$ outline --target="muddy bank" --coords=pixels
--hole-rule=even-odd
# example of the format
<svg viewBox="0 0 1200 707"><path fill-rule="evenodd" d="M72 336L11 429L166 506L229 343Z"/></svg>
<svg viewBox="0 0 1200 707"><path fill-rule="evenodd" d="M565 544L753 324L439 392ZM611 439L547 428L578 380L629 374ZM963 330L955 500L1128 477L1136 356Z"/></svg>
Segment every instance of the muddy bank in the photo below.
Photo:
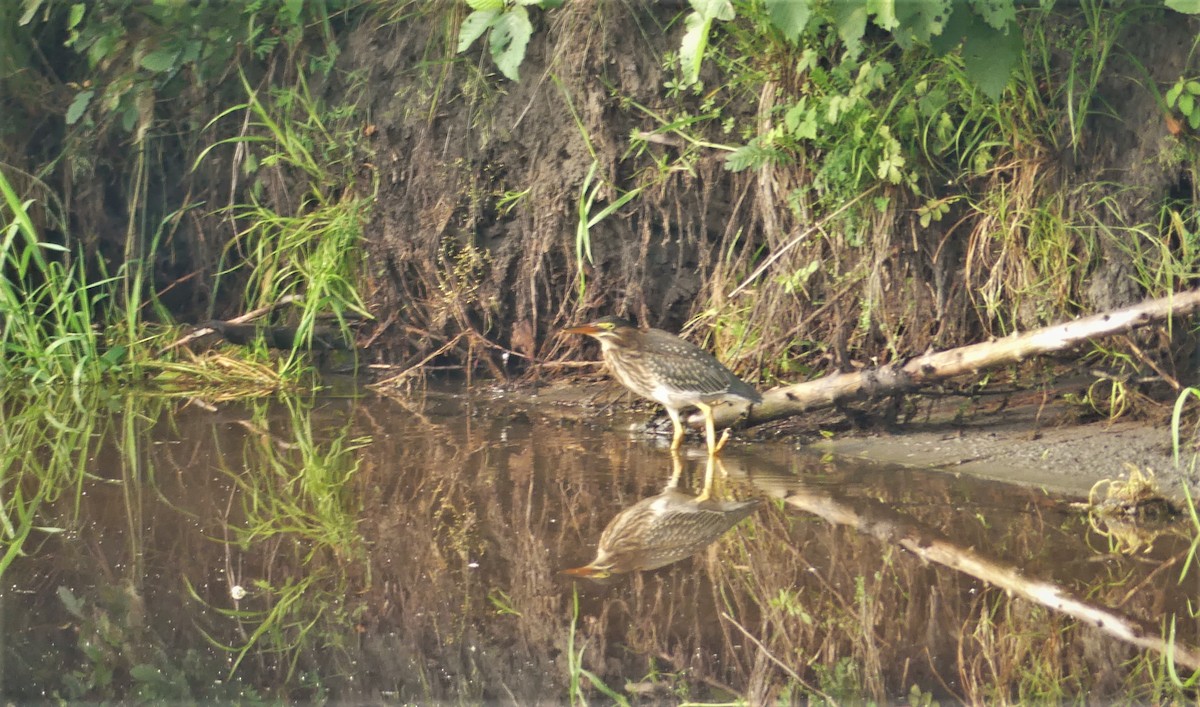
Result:
<svg viewBox="0 0 1200 707"><path fill-rule="evenodd" d="M1112 422L1099 418L1077 402L1086 392L1091 379L1075 378L1049 389L987 394L974 397L912 396L905 401L906 412L889 423L887 410L819 411L777 423L740 431L732 444L747 447L768 439L790 439L797 445L822 450L838 456L971 476L1045 490L1052 493L1085 497L1098 482L1126 478L1134 466L1143 474L1152 473L1163 495L1181 499L1189 456L1186 442L1182 454L1182 470L1173 461L1169 406L1162 406L1157 413ZM653 407L634 400L614 384L598 381L575 386L550 386L533 394L553 401L569 413L670 441L669 423Z"/></svg>
<svg viewBox="0 0 1200 707"><path fill-rule="evenodd" d="M1012 400L984 400L963 405L927 400L928 415L881 432L844 434L811 442L813 446L838 455L940 470L1039 488L1058 493L1085 496L1100 481L1128 477L1131 465L1143 473L1153 472L1164 495L1182 496L1182 476L1173 461L1169 411L1164 411L1161 420L1081 420L1079 406L1067 403L1061 390L1043 402L1041 394L1029 393Z"/></svg>

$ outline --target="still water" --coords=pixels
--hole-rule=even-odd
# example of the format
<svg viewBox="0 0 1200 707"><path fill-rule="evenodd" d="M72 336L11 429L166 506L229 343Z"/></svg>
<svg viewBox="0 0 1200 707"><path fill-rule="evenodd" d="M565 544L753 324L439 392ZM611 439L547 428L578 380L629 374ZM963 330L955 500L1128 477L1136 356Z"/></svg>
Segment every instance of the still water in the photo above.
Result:
<svg viewBox="0 0 1200 707"><path fill-rule="evenodd" d="M479 386L392 397L363 394L202 406L141 396L34 411L14 404L3 411L5 551L0 599L0 696L7 702L111 699L382 702L612 703L879 701L1159 698L1170 694L1170 672L1160 655L942 563L923 554L936 549L958 567L989 566L1011 577L1052 584L1067 596L1112 612L1154 638L1173 628L1180 643L1197 643L1197 622L1186 609L1197 588L1195 568L1180 582L1192 536L1184 522L1150 530L1093 523L1067 499L953 475L825 458L785 442L731 442L717 464L709 464L698 441L674 457L663 442L627 430L643 413L621 418ZM603 537L612 555L609 578L590 579L562 572L589 566Z"/></svg>

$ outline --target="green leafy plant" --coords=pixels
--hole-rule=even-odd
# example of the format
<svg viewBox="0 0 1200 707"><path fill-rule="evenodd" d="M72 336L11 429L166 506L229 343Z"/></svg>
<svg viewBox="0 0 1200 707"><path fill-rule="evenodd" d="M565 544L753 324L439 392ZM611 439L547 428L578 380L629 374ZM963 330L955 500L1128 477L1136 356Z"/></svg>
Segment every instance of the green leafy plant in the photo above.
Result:
<svg viewBox="0 0 1200 707"><path fill-rule="evenodd" d="M1183 77L1180 77L1164 96L1168 109L1177 111L1192 130L1200 129L1200 81Z"/></svg>
<svg viewBox="0 0 1200 707"><path fill-rule="evenodd" d="M459 29L457 53L465 52L477 39L487 33L489 52L495 64L504 76L513 81L519 81L519 68L524 59L527 46L533 32L533 28L527 8L533 6L543 9L561 7L563 0L465 0L473 12L464 19Z"/></svg>

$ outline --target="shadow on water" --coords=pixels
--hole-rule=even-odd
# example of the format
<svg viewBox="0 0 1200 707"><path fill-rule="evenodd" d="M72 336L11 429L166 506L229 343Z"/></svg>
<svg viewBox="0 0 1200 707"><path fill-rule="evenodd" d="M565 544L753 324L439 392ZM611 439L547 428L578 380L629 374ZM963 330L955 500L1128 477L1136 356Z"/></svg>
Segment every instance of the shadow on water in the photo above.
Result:
<svg viewBox="0 0 1200 707"><path fill-rule="evenodd" d="M1197 625L1186 604L1196 593L1195 569L1179 584L1192 538L1188 528L1170 525L1153 541L1115 543L1061 498L969 478L826 459L784 444L732 443L714 466L695 443L675 458L662 443L602 428L574 408L540 408L478 390L432 392L418 398L334 397L227 405L215 413L161 399L136 397L33 411L15 403L4 408L4 537L0 693L6 701L125 699L564 702L587 698L672 703L682 699L772 701L1018 700L1117 696L1151 700L1179 694L1161 654L1113 637L1110 626L1048 608L1001 581L1039 580L1088 606L1112 610L1146 636L1172 629L1182 645L1197 643ZM944 565L991 568L988 582ZM641 529L640 541L612 547L630 528ZM563 573L567 570L608 577L601 583Z"/></svg>

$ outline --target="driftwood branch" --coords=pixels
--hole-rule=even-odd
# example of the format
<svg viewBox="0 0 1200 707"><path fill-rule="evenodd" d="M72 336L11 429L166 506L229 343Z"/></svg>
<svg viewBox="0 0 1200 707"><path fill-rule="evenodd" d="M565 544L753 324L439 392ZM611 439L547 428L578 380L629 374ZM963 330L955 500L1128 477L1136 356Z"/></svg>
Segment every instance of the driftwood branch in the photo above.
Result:
<svg viewBox="0 0 1200 707"><path fill-rule="evenodd" d="M883 397L914 391L922 387L964 374L976 374L988 369L1023 361L1033 357L1066 351L1093 339L1123 333L1164 320L1172 316L1183 316L1200 309L1200 291L1188 291L1056 325L945 351L926 354L890 365L856 372L835 374L813 381L775 388L763 393L763 402L750 408L728 405L716 407L713 414L719 427L740 424L754 425L850 401ZM688 418L688 425L698 428L703 426L703 417L697 412Z"/></svg>
<svg viewBox="0 0 1200 707"><path fill-rule="evenodd" d="M1160 635L1157 628L1114 610L1073 596L1063 588L1051 582L1028 578L1018 567L998 562L973 549L964 547L949 540L936 531L880 503L868 500L844 501L820 491L800 490L787 496L784 501L791 506L837 524L846 525L885 542L899 545L924 560L952 568L1016 595L1071 617L1136 647L1171 655L1176 664L1190 670L1200 670L1200 649L1177 642L1171 642Z"/></svg>

